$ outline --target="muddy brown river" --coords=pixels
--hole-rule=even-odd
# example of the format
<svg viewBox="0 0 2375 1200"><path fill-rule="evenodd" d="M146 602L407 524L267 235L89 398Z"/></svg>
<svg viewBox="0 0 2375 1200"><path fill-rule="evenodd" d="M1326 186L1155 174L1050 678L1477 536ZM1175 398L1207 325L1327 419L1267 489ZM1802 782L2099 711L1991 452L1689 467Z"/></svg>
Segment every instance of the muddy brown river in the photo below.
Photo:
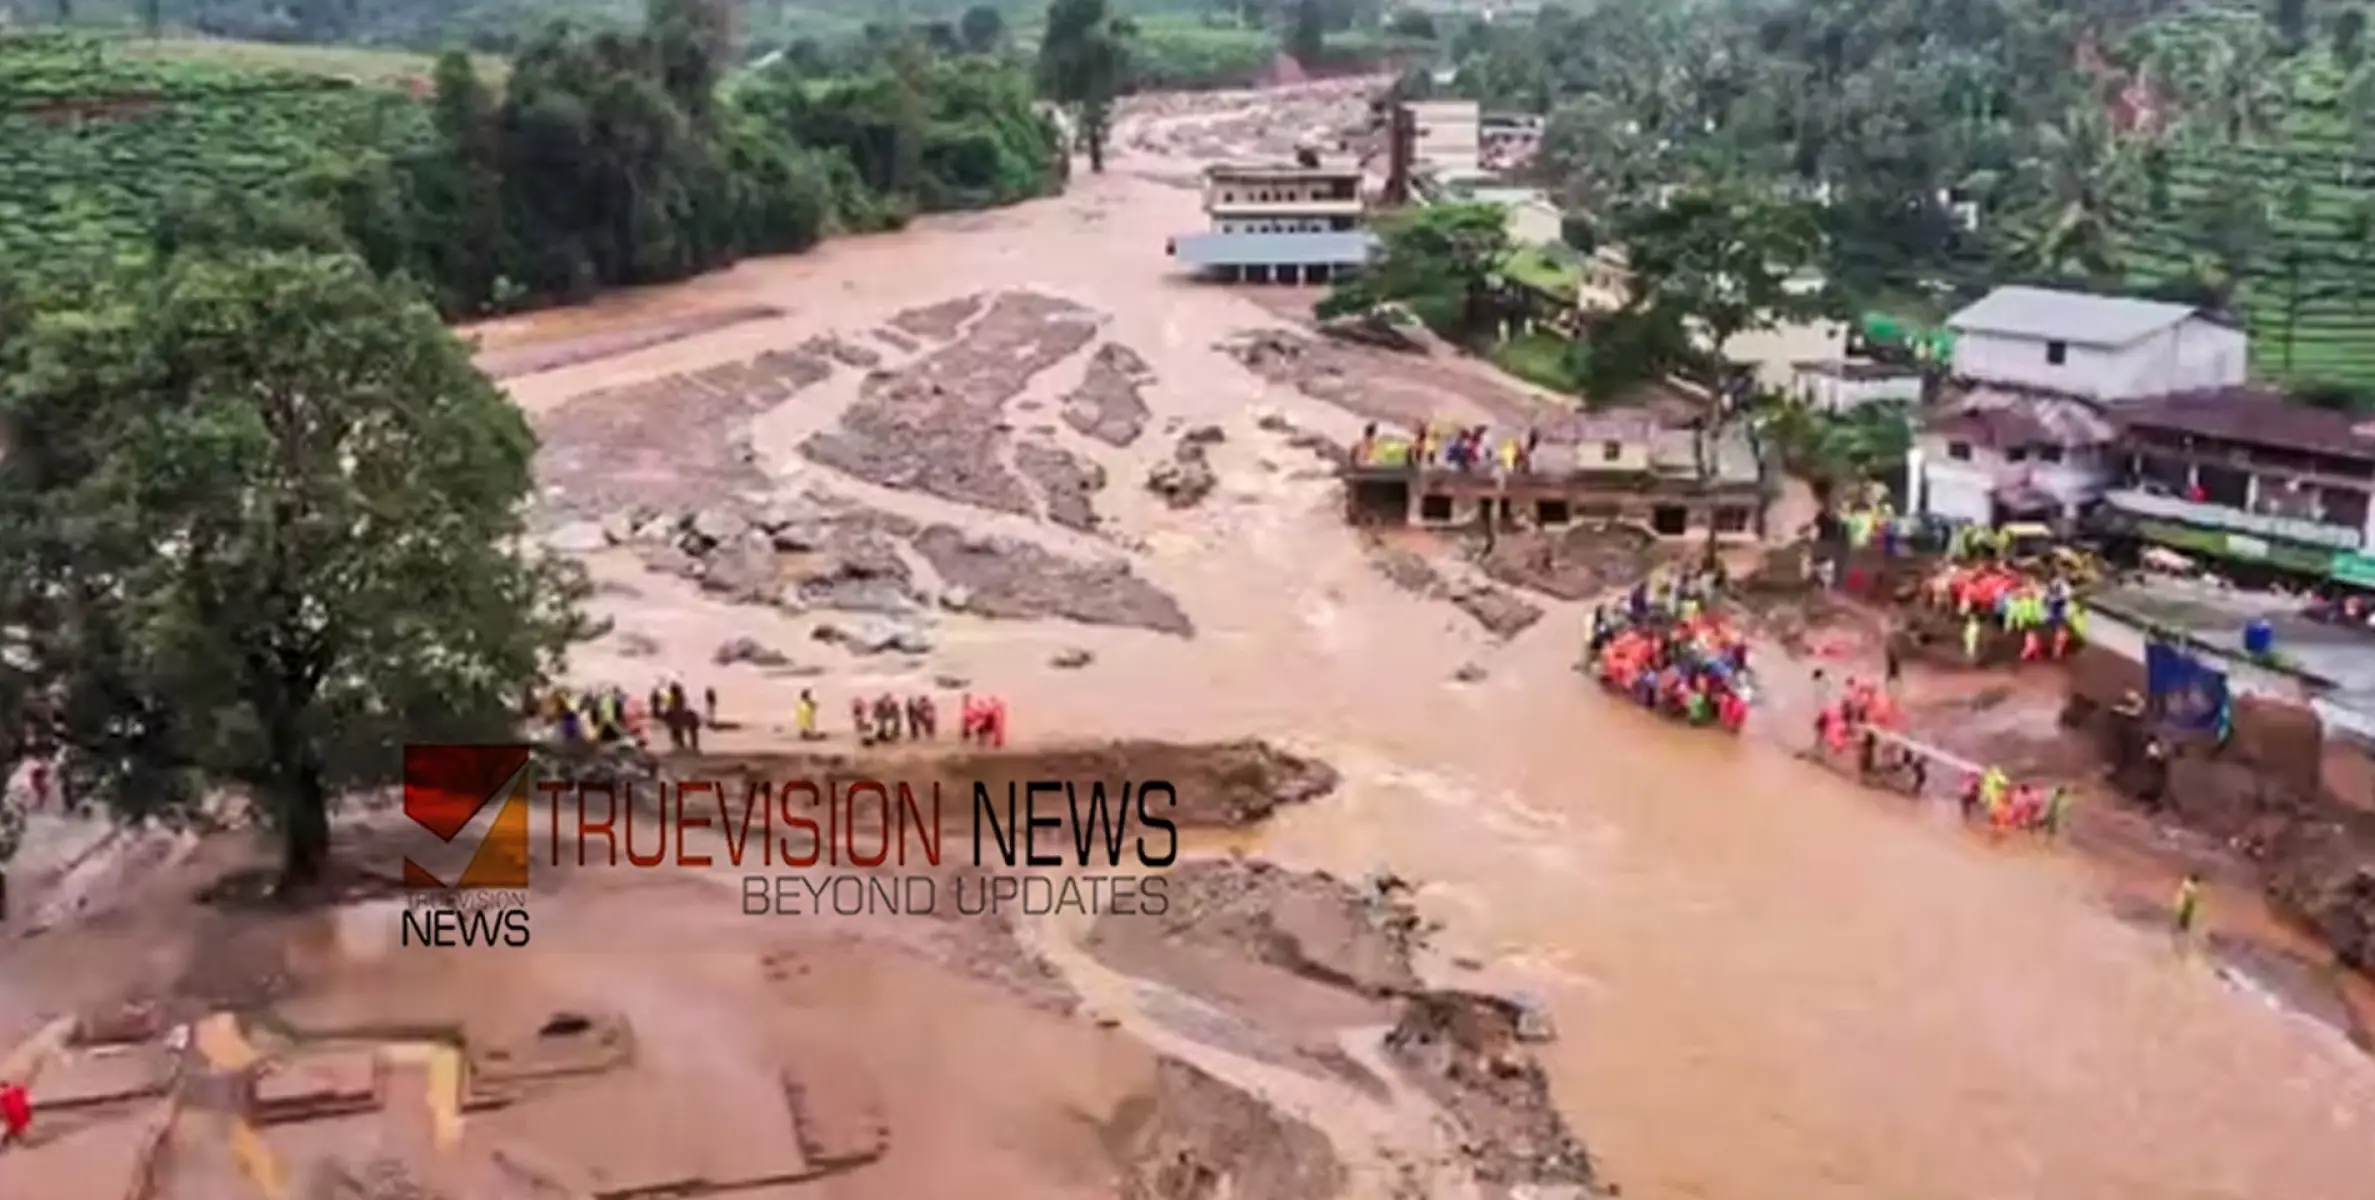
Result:
<svg viewBox="0 0 2375 1200"><path fill-rule="evenodd" d="M1734 1200L2359 1199L2375 1188L2375 1071L2328 1030L2264 1005L2105 909L2088 873L2065 857L1965 837L1950 818L1877 800L1766 745L1679 732L1605 700L1571 673L1581 618L1568 606L1500 645L1446 606L1405 595L1380 578L1336 518L1332 485L1293 451L1239 432L1257 406L1342 435L1359 421L1255 378L1212 344L1267 317L1249 298L1176 280L1164 239L1201 225L1196 193L1167 181L1193 165L1135 148L1061 198L852 241L589 307L481 328L490 349L711 312L770 306L783 313L507 384L533 412L585 391L745 357L816 332L866 330L896 311L988 288L1035 288L1109 313L1106 336L1135 348L1155 370L1154 420L1226 423L1232 436L1212 450L1222 489L1201 508L1175 513L1138 492L1144 453L1111 457L1116 482L1099 502L1139 542L1138 569L1179 596L1200 628L1194 641L1135 632L978 623L944 628L933 664L1006 692L1023 735L1274 736L1336 762L1350 786L1277 822L1257 848L1285 862L1353 875L1388 869L1416 882L1448 952L1548 1001L1562 1036L1543 1050L1562 1106L1627 1196ZM661 660L708 673L707 649L734 634L797 637L789 617L681 600L640 584L640 568L598 556L597 573L638 591L604 598L605 611L659 643ZM786 474L819 474L786 449L832 416L831 391L760 420L755 448ZM719 675L727 707L787 718L799 682ZM868 502L929 519L950 513L942 502L850 484ZM589 677L647 678L652 665L595 651L577 665ZM1049 671L1048 655L1067 646L1094 652L1089 670ZM1058 529L986 522L1060 546L1086 541ZM1076 381L1077 367L1052 372L1043 397ZM1450 681L1470 661L1489 673L1472 686ZM864 673L832 677L831 687L874 685Z"/></svg>

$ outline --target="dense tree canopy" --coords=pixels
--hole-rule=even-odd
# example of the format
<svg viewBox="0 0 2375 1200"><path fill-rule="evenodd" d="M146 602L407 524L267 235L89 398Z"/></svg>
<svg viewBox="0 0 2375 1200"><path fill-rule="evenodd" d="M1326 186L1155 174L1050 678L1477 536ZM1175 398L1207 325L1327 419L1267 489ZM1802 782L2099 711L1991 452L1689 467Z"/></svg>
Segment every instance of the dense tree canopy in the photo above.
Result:
<svg viewBox="0 0 2375 1200"><path fill-rule="evenodd" d="M131 815L178 815L211 787L241 787L285 838L287 885L312 883L327 851L327 809L343 789L393 782L403 741L499 739L513 726L522 693L553 670L574 626L579 584L524 537L534 441L523 418L470 363L467 350L412 291L347 255L198 245L144 266L40 286L0 316L0 421L10 452L0 462L0 621L14 641L0 671L0 720L12 759L32 745L56 751L68 795Z"/></svg>
<svg viewBox="0 0 2375 1200"><path fill-rule="evenodd" d="M2291 376L2375 379L2375 250L2361 249L2363 225L2350 219L2375 185L2375 73L2365 52L2365 13L2357 6L2218 0L2192 6L2109 0L1604 0L1446 31L1459 65L1458 88L1491 104L1548 113L1542 169L1567 205L1596 215L1719 175L1813 202L1823 229L1823 273L1848 302L1933 316L1993 282L2034 281L2197 298L2238 308L2252 326L2258 368Z"/></svg>
<svg viewBox="0 0 2375 1200"><path fill-rule="evenodd" d="M1110 12L1107 0L1053 0L1039 49L1039 77L1042 92L1072 112L1077 139L1089 155L1092 170L1102 172L1113 102L1126 90L1129 74L1130 44L1137 31L1133 23Z"/></svg>

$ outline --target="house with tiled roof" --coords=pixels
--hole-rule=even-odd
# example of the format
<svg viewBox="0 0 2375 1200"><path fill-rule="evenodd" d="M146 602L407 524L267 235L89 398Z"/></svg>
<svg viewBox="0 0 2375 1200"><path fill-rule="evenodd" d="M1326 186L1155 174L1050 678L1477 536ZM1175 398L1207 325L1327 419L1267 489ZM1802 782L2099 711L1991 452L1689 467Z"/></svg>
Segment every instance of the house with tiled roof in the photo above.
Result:
<svg viewBox="0 0 2375 1200"><path fill-rule="evenodd" d="M1953 520L1976 522L2074 517L2097 503L2114 482L2118 464L2116 412L2146 397L2243 384L2248 364L2244 332L2192 305L2012 285L1997 289L1947 320L1955 335L1951 387L1920 432L1909 464L1915 509Z"/></svg>

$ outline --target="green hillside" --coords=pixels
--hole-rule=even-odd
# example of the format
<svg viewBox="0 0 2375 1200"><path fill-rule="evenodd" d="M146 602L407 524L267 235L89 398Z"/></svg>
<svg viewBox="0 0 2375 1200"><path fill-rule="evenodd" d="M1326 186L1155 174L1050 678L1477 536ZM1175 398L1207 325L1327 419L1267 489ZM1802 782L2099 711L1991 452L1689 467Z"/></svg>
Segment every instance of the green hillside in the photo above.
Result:
<svg viewBox="0 0 2375 1200"><path fill-rule="evenodd" d="M2227 238L2253 247L2236 287L2237 304L2253 335L2253 371L2271 379L2375 386L2375 198L2375 130L2356 130L2347 102L2350 75L2323 46L2312 46L2289 58L2276 58L2265 78L2265 127L2231 144L2205 130L2170 139L2167 202L2132 217L2126 265L2141 284L2169 284L2200 276ZM2262 21L2256 10L2210 9L2165 22L2151 36L2173 40L2178 51L2197 51L2240 33L2240 25ZM2220 218L2219 202L2240 197L2263 204L2269 220L2264 234L2249 234L2247 224Z"/></svg>
<svg viewBox="0 0 2375 1200"><path fill-rule="evenodd" d="M57 36L0 36L0 171L0 259L37 262L61 249L111 251L141 246L174 202L221 194L266 195L286 188L324 155L351 155L357 146L392 147L429 134L425 106L403 92L360 86L346 79L282 69L226 66Z"/></svg>

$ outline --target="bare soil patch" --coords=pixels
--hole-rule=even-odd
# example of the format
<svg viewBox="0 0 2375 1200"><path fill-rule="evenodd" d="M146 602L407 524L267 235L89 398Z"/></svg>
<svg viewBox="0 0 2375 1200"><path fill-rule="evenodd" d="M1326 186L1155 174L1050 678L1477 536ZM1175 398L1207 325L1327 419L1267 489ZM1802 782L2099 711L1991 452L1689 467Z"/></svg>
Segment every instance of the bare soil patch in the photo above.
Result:
<svg viewBox="0 0 2375 1200"><path fill-rule="evenodd" d="M1080 350L1094 337L1098 319L1093 311L1063 300L1026 291L998 294L960 340L901 369L868 377L859 400L843 414L837 428L810 436L798 449L809 459L878 486L917 491L992 511L1038 515L1031 492L1003 460L1010 442L1002 409L1037 375Z"/></svg>
<svg viewBox="0 0 2375 1200"><path fill-rule="evenodd" d="M782 316L782 310L770 305L749 305L690 315L670 320L639 324L633 328L601 332L560 340L482 352L475 357L480 369L495 379L506 380L610 358L748 322Z"/></svg>
<svg viewBox="0 0 2375 1200"><path fill-rule="evenodd" d="M1151 411L1139 390L1155 380L1150 366L1131 348L1114 342L1100 346L1088 365L1082 383L1065 397L1062 419L1077 432L1117 447L1126 447L1136 441L1151 418Z"/></svg>
<svg viewBox="0 0 2375 1200"><path fill-rule="evenodd" d="M831 374L828 362L801 352L770 352L750 360L578 396L550 411L537 424L542 446L537 469L548 494L557 489L562 511L602 514L642 506L681 510L716 503L765 480L736 434L747 421Z"/></svg>
<svg viewBox="0 0 2375 1200"><path fill-rule="evenodd" d="M1415 356L1336 341L1320 340L1284 330L1262 329L1237 334L1216 346L1264 379L1293 387L1312 398L1401 430L1422 423L1480 413L1492 421L1519 427L1555 422L1569 413L1483 375Z"/></svg>

